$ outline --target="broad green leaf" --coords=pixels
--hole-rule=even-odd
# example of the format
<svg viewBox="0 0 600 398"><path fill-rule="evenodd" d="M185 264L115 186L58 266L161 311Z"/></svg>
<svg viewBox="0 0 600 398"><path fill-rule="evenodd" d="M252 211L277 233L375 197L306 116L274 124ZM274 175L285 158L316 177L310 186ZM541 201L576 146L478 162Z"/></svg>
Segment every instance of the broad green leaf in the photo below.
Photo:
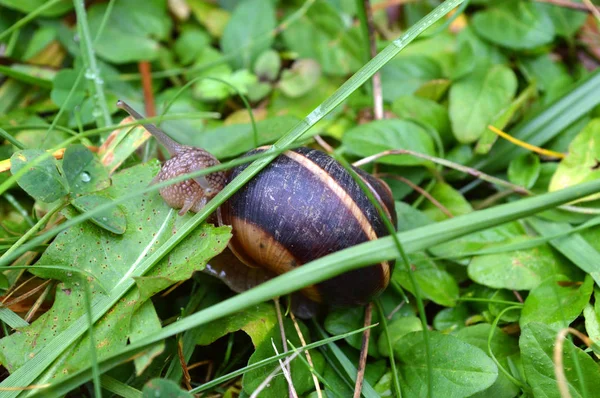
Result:
<svg viewBox="0 0 600 398"><path fill-rule="evenodd" d="M594 180L600 178L600 138L600 118L592 120L575 138L569 147L569 151L566 157L560 163L550 183L549 191L555 191L587 181ZM581 199L587 201L599 198L600 194L597 194Z"/></svg>
<svg viewBox="0 0 600 398"><path fill-rule="evenodd" d="M553 40L555 32L553 23L540 4L521 0L509 0L498 2L488 9L475 13L472 20L473 26L477 33L490 42L515 50L531 49L549 43Z"/></svg>
<svg viewBox="0 0 600 398"><path fill-rule="evenodd" d="M239 330L242 330L249 335L255 348L259 346L264 341L273 328L277 326L277 316L275 312L275 308L270 303L264 303L251 307L239 313L217 320L201 330L198 336L197 345L209 345L221 337Z"/></svg>
<svg viewBox="0 0 600 398"><path fill-rule="evenodd" d="M30 269L38 277L58 280L54 303L51 309L18 334L13 334L0 340L0 359L6 368L13 372L27 362L30 356L22 356L23 352L34 353L43 348L75 321L85 314L84 295L85 284L90 283L91 300L99 299L110 293L129 278L144 257L151 254L185 223L191 216L178 217L163 201L156 191L151 194L137 196L121 205L127 220L127 231L122 235L116 235L99 228L90 223L78 225L67 230L56 237L36 264L41 265L49 264L75 267L93 275L82 280L76 273L46 269ZM94 332L97 353L99 360L122 349L130 336L130 323L134 314L151 295L176 282L190 278L194 271L202 269L208 260L221 251L226 245L230 236L230 227L216 227L204 224L194 231L149 272L146 277L155 283L148 287L143 277L137 280L138 287L130 290L116 305L95 324ZM115 198L148 186L159 167L156 161L127 169L115 175L111 186L106 193ZM61 378L89 364L89 340L87 336L74 343L73 350L68 353L61 364L49 369L49 377Z"/></svg>
<svg viewBox="0 0 600 398"><path fill-rule="evenodd" d="M345 308L332 310L325 319L324 327L327 332L332 335L338 335L350 332L362 328L364 325L364 307L352 307L350 308ZM358 350L361 350L362 340L362 334L354 334L349 336L345 339L348 344ZM369 348L368 353L372 356L379 357L378 347L376 343L376 339L371 339L369 342ZM373 314L372 324L377 323L379 318L378 314ZM373 337L373 331L371 335Z"/></svg>
<svg viewBox="0 0 600 398"><path fill-rule="evenodd" d="M113 63L120 64L143 60L153 60L158 57L160 46L158 40L167 39L171 28L171 20L167 14L167 0L129 0L127 1L116 1L100 37L94 42L94 51L102 58ZM92 37L96 37L102 23L108 4L103 2L91 6L88 12L89 27Z"/></svg>
<svg viewBox="0 0 600 398"><path fill-rule="evenodd" d="M381 120L359 125L346 132L342 138L342 142L345 148L350 152L358 156L364 157L376 154L391 149L406 149L425 154L435 156L433 140L423 128L416 124L408 121L392 119L386 120ZM377 159L378 162L394 165L410 166L419 165L430 165L431 162L408 155L389 155Z"/></svg>
<svg viewBox="0 0 600 398"><path fill-rule="evenodd" d="M290 69L287 69L283 71L279 85L280 90L287 96L293 98L301 97L315 87L321 75L321 69L319 64L315 60L309 59L300 59L295 62Z"/></svg>
<svg viewBox="0 0 600 398"><path fill-rule="evenodd" d="M275 350L280 354L284 351L282 346L280 328L279 326L274 326L253 353L249 360L249 364L254 363L277 354ZM290 363L291 375L296 392L300 395L315 388L311 374L302 361L296 359ZM251 394L274 369L280 369L279 363L254 370L245 373L242 379L242 386L245 392ZM270 397L279 398L288 395L288 385L282 373L278 372L277 376L275 376L259 396L264 397ZM301 343L295 328L292 322L289 318L284 318L284 327L286 338L296 347L301 347ZM310 354L317 373L322 373L324 366L324 360L322 355L318 351L312 350ZM310 335L308 330L302 322L298 321L300 329L306 340Z"/></svg>
<svg viewBox="0 0 600 398"><path fill-rule="evenodd" d="M359 29L348 27L334 7L324 0L316 0L302 18L289 26L282 33L283 39L288 50L297 53L299 58L309 58L317 60L326 75L345 76L357 70L362 64L362 37Z"/></svg>
<svg viewBox="0 0 600 398"><path fill-rule="evenodd" d="M529 189L534 185L540 173L540 160L538 156L532 153L524 154L514 159L509 163L508 172L508 177L511 182L515 184Z"/></svg>
<svg viewBox="0 0 600 398"><path fill-rule="evenodd" d="M399 97L393 102L392 107L393 112L399 117L403 119L407 119L418 123L422 123L431 127L438 132L444 143L449 143L454 140L451 131L450 122L447 109L436 102L429 99L415 96L406 95Z"/></svg>
<svg viewBox="0 0 600 398"><path fill-rule="evenodd" d="M431 196L437 200L441 204L454 216L457 216L470 213L473 209L470 203L456 190L448 184L444 183L437 183L430 192ZM422 211L430 220L439 221L449 218L441 209L429 201L425 201L422 207Z"/></svg>
<svg viewBox="0 0 600 398"><path fill-rule="evenodd" d="M520 320L521 327L531 322L543 323L556 330L568 327L582 312L586 305L589 301L593 290L593 280L588 275L582 284L571 282L565 277L561 275L553 275L531 291L525 301Z"/></svg>
<svg viewBox="0 0 600 398"><path fill-rule="evenodd" d="M142 398L155 398L159 397L172 398L193 398L194 395L180 388L179 384L171 380L165 379L156 378L149 381L144 387L142 391Z"/></svg>
<svg viewBox="0 0 600 398"><path fill-rule="evenodd" d="M14 174L23 168L28 168L28 171L16 181L22 189L35 199L47 203L53 202L65 196L69 190L69 186L65 177L59 172L58 163L54 157L47 155L44 151L36 149L28 149L16 152L11 157L11 173ZM45 156L45 159L39 162L33 167L28 164L41 156Z"/></svg>
<svg viewBox="0 0 600 398"><path fill-rule="evenodd" d="M276 51L272 50L267 50L258 56L253 69L255 75L256 75L261 79L272 81L276 80L280 70L281 66L281 60L280 56Z"/></svg>
<svg viewBox="0 0 600 398"><path fill-rule="evenodd" d="M483 255L474 257L469 264L468 269L469 276L477 283L494 288L517 290L532 290L547 278L553 275L560 274L571 276L573 272L563 258L557 256L546 243L533 248L501 253ZM524 236L509 240L504 243L519 243L534 239ZM491 244L490 248L498 245Z"/></svg>
<svg viewBox="0 0 600 398"><path fill-rule="evenodd" d="M456 280L440 265L429 258L426 254L420 253L411 254L411 271L416 282L423 297L443 306L450 307L455 306L459 295L459 289ZM393 279L399 283L403 288L414 294L414 289L409 275L404 266L400 264L393 273Z"/></svg>
<svg viewBox="0 0 600 398"><path fill-rule="evenodd" d="M23 60L29 60L34 61L32 59L52 42L56 37L56 28L53 26L40 26L34 31L33 35L29 40L29 41L22 57Z"/></svg>
<svg viewBox="0 0 600 398"><path fill-rule="evenodd" d="M525 232L522 226L516 222L512 222L471 234L465 236L431 248L429 249L435 256L448 257L459 257L485 248L491 244L504 244L525 234Z"/></svg>
<svg viewBox="0 0 600 398"><path fill-rule="evenodd" d="M433 327L437 330L444 333L449 333L466 327L466 322L470 314L467 306L463 303L460 303L454 307L441 309L435 316L433 322Z"/></svg>
<svg viewBox="0 0 600 398"><path fill-rule="evenodd" d="M574 80L567 68L563 63L553 60L549 54L543 54L536 56L519 57L519 62L520 70L531 84L535 84L537 88L545 94L544 102L548 103L563 94L572 84Z"/></svg>
<svg viewBox="0 0 600 398"><path fill-rule="evenodd" d="M490 345L492 352L496 358L505 369L510 369L507 358L519 354L518 339L505 333L501 329L496 328ZM455 334L456 337L482 350L489 356L488 347L488 337L491 331L491 325L487 324L477 324L479 325L470 326L462 329ZM512 383L503 372L499 371L498 376L494 384L485 390L473 395L473 397L480 398L513 398L519 393L519 387Z"/></svg>
<svg viewBox="0 0 600 398"><path fill-rule="evenodd" d="M381 69L382 92L384 100L388 102L392 102L401 96L415 93L421 87L428 82L443 77L441 69L438 63L430 57L424 56L417 55L413 56L407 56L397 57L391 61Z"/></svg>
<svg viewBox="0 0 600 398"><path fill-rule="evenodd" d="M509 105L517 89L517 80L513 71L508 67L501 65L496 65L489 68L478 68L473 72L454 83L450 89L449 100L449 114L452 125L453 132L459 142L464 143L470 143L476 141L483 134L487 127L502 110Z"/></svg>
<svg viewBox="0 0 600 398"><path fill-rule="evenodd" d="M273 40L273 36L269 34L276 27L275 11L272 2L260 0L244 0L239 3L234 10L226 26L220 41L223 52L227 55L232 54L236 54L234 58L229 62L236 68L240 68L251 69L255 60L259 54L271 47Z"/></svg>
<svg viewBox="0 0 600 398"><path fill-rule="evenodd" d="M409 333L423 330L421 320L415 316L408 316L399 318L388 324L388 332L383 331L379 337L378 344L379 352L384 356L389 356L389 350L388 346L387 333L389 333L393 349L396 350L394 347L401 337Z"/></svg>
<svg viewBox="0 0 600 398"><path fill-rule="evenodd" d="M52 82L52 90L50 94L51 99L56 105L65 107L65 109L70 110L74 109L76 106L81 105L86 95L85 84L84 78L83 80L82 78L76 87L75 84L79 72L72 69L62 69L57 73ZM68 103L66 102L67 96L71 93L71 97Z"/></svg>
<svg viewBox="0 0 600 398"><path fill-rule="evenodd" d="M570 9L566 7L562 7L557 4L542 4L542 8L550 18L552 21L557 35L569 38L575 34L582 26L585 23L586 17L585 13L578 10ZM573 0L574 3L583 3L583 0Z"/></svg>
<svg viewBox="0 0 600 398"><path fill-rule="evenodd" d="M174 49L175 53L183 65L188 65L195 61L206 48L210 43L211 39L209 35L204 31L195 27L190 28L186 28L179 36L175 42Z"/></svg>
<svg viewBox="0 0 600 398"><path fill-rule="evenodd" d="M431 362L433 370L432 375L433 396L467 397L486 389L494 383L498 376L498 370L495 364L482 350L455 337L435 332L429 332ZM398 369L403 393L403 397L427 397L427 370L425 349L422 332L413 332L402 337L399 342L395 345L396 357L401 363Z"/></svg>
<svg viewBox="0 0 600 398"><path fill-rule="evenodd" d="M87 193L102 190L110 185L110 180L106 168L98 161L93 153L87 148L80 144L69 145L65 151L62 164L63 171L71 192L77 194Z"/></svg>
<svg viewBox="0 0 600 398"><path fill-rule="evenodd" d="M8 8L14 9L24 13L30 13L36 10L47 2L47 0L0 0L0 5L4 6ZM41 13L40 15L46 17L53 17L65 14L65 13L73 8L73 3L71 2L62 1L55 4Z"/></svg>
<svg viewBox="0 0 600 398"><path fill-rule="evenodd" d="M583 313L585 321L585 327L586 333L593 343L598 344L600 343L600 314L598 311L600 304L597 300L593 305L589 303L584 307ZM594 294L595 301L598 295L598 291L596 290Z"/></svg>
<svg viewBox="0 0 600 398"><path fill-rule="evenodd" d="M523 327L519 341L526 379L533 391L534 396L553 398L562 398L557 385L553 355L557 334L555 329L541 323L531 322ZM600 380L600 367L591 357L568 340L564 340L561 354L563 362L562 369L566 377L566 382L571 397L575 398L592 397L596 393ZM578 370L581 370L583 378L579 377ZM578 365L574 364L576 359Z"/></svg>
<svg viewBox="0 0 600 398"><path fill-rule="evenodd" d="M134 343L148 336L160 331L162 327L161 320L158 315L152 301L148 300L143 303L138 310L133 313L130 324L129 337L130 342ZM146 368L151 365L153 359L164 351L165 342L160 342L149 349L139 356L134 359L134 364L138 375L143 373Z"/></svg>
<svg viewBox="0 0 600 398"><path fill-rule="evenodd" d="M427 217L424 213L416 209L408 204L404 202L396 201L395 206L398 221L397 230L400 231L406 231L411 229L420 227L432 223L433 221Z"/></svg>
<svg viewBox="0 0 600 398"><path fill-rule="evenodd" d="M93 215L90 219L91 222L104 229L110 232L121 235L125 233L127 225L127 221L122 207L117 205L117 206L103 212ZM72 200L71 203L79 212L84 213L106 203L114 201L114 198L109 197L106 193L98 193L78 197Z"/></svg>

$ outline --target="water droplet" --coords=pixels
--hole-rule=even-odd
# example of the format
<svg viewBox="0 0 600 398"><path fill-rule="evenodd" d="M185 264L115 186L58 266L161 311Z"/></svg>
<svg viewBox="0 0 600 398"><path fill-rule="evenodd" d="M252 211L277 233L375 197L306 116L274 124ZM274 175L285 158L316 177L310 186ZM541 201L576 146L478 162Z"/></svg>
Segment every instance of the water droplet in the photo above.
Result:
<svg viewBox="0 0 600 398"><path fill-rule="evenodd" d="M80 178L82 182L86 183L92 180L90 174L84 171L80 174Z"/></svg>
<svg viewBox="0 0 600 398"><path fill-rule="evenodd" d="M71 272L67 272L67 276L70 277L72 276L72 273Z"/></svg>
<svg viewBox="0 0 600 398"><path fill-rule="evenodd" d="M107 217L102 217L102 221L106 222L108 220Z"/></svg>

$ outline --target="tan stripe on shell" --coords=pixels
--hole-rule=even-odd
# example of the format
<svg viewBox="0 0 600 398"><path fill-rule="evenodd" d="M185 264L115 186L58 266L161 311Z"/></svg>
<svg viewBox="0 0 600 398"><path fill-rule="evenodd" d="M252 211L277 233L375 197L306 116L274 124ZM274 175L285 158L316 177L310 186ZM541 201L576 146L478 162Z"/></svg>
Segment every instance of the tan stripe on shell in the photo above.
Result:
<svg viewBox="0 0 600 398"><path fill-rule="evenodd" d="M292 151L287 151L283 154L304 167L320 180L327 185L332 192L336 195L357 221L367 236L369 240L375 240L378 238L369 221L362 211L346 191L324 170L321 167L305 156ZM388 261L381 263L384 280L388 280L390 272Z"/></svg>

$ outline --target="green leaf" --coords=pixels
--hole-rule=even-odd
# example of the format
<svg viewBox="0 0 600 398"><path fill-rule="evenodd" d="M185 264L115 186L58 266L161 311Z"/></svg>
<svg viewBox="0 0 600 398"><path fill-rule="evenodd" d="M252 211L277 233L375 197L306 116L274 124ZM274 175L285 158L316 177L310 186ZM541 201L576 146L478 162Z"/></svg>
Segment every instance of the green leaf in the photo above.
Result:
<svg viewBox="0 0 600 398"><path fill-rule="evenodd" d="M431 331L429 335L431 351L430 352L433 371L431 383L433 388L433 396L468 397L491 386L498 376L498 370L495 364L482 350L455 337ZM402 337L395 347L397 358L402 364L399 368L403 397L423 397L427 395L427 384L422 381L427 379L426 355L422 332L413 332Z"/></svg>
<svg viewBox="0 0 600 398"><path fill-rule="evenodd" d="M300 59L295 62L290 69L287 69L283 71L279 85L280 90L287 96L293 98L301 97L315 87L321 75L321 67L315 60L309 59Z"/></svg>
<svg viewBox="0 0 600 398"><path fill-rule="evenodd" d="M519 354L518 339L505 333L500 329L496 328L490 345L492 352L496 358L505 369L510 369L508 358ZM456 337L482 350L489 356L488 347L488 340L492 327L488 324L480 324L468 327L462 329L455 334ZM498 398L511 398L516 397L519 391L519 387L512 383L503 372L499 372L498 377L492 386L485 390L473 395L474 398L487 398L491 397Z"/></svg>
<svg viewBox="0 0 600 398"><path fill-rule="evenodd" d="M598 344L600 341L600 319L598 311L600 304L597 300L598 295L598 291L595 291L594 295L595 301L594 305L588 303L585 307L583 311L585 322L585 327L586 333L593 343Z"/></svg>
<svg viewBox="0 0 600 398"><path fill-rule="evenodd" d="M448 307L455 307L459 294L459 289L456 280L441 266L423 253L415 253L410 256L411 262L411 271L421 293L424 298L431 300L440 305ZM398 266L393 274L393 279L399 283L403 288L414 294L414 288L407 270L404 266Z"/></svg>
<svg viewBox="0 0 600 398"><path fill-rule="evenodd" d="M538 156L532 153L524 154L512 160L509 165L508 170L508 177L511 182L517 185L524 187L528 189L533 187L540 173L541 168L540 164L540 160Z"/></svg>
<svg viewBox="0 0 600 398"><path fill-rule="evenodd" d="M299 58L309 58L317 60L326 75L345 76L358 70L362 63L362 49L360 45L362 38L360 32L357 28L348 27L337 10L325 0L317 0L310 7L304 17L289 26L282 33L283 39L288 50L297 53Z"/></svg>
<svg viewBox="0 0 600 398"><path fill-rule="evenodd" d="M449 333L466 327L466 323L470 315L467 307L464 303L460 303L454 307L441 309L435 316L433 322L434 329L444 333Z"/></svg>
<svg viewBox="0 0 600 398"><path fill-rule="evenodd" d="M364 325L364 307L351 307L353 308L333 309L327 316L324 323L324 327L329 334L334 335L338 335L350 332L362 328ZM362 345L362 334L354 334L349 336L345 339L348 344L358 350L360 350ZM369 341L369 347L368 351L369 355L377 357L379 356L378 346L374 338ZM375 313L372 322L373 323L377 323L378 316Z"/></svg>
<svg viewBox="0 0 600 398"><path fill-rule="evenodd" d="M517 89L517 80L513 71L508 67L501 65L496 65L489 68L479 68L451 86L449 97L449 114L454 134L460 143L470 143L476 141L483 134L487 127L502 110L509 105Z"/></svg>
<svg viewBox="0 0 600 398"><path fill-rule="evenodd" d="M86 147L80 144L69 145L65 151L62 164L63 171L71 192L76 194L87 193L102 190L110 185L110 180L106 168L98 161L93 153Z"/></svg>
<svg viewBox="0 0 600 398"><path fill-rule="evenodd" d="M394 348L396 343L400 342L401 337L411 332L422 331L422 324L420 319L415 316L407 316L405 317L401 317L388 324L387 332L384 331L379 337L378 342L379 353L384 356L388 356L390 355L388 347L387 334L388 332L392 342L392 346L395 352L398 348Z"/></svg>
<svg viewBox="0 0 600 398"><path fill-rule="evenodd" d="M531 291L526 300L521 314L520 323L521 327L531 322L543 323L558 331L563 328L568 327L582 312L584 308L589 301L593 290L593 281L591 277L587 276L581 285L571 282L565 277L561 275L553 275Z"/></svg>
<svg viewBox="0 0 600 398"><path fill-rule="evenodd" d="M547 244L543 244L530 249L516 250L514 251L473 257L468 267L468 274L477 283L494 288L502 288L514 290L529 290L533 289L550 276L558 274L572 275L573 271L569 269L569 265L564 262L563 258L557 256ZM523 237L513 238L504 243L522 243L534 238ZM492 244L490 248L496 246Z"/></svg>
<svg viewBox="0 0 600 398"><path fill-rule="evenodd" d="M560 6L556 4L540 4L552 21L557 35L569 38L573 36L583 25L585 23L586 17L585 13L579 10L575 10ZM571 0L575 3L582 3L582 0Z"/></svg>
<svg viewBox="0 0 600 398"><path fill-rule="evenodd" d="M275 11L272 2L260 0L244 0L237 5L230 18L226 26L221 39L221 47L225 55L236 54L230 63L236 68L242 68L251 69L252 65L259 54L271 47L273 40L273 36L269 34L276 27Z"/></svg>
<svg viewBox="0 0 600 398"><path fill-rule="evenodd" d="M362 157L373 155L391 149L407 149L429 155L435 156L433 140L423 128L416 124L408 121L392 119L381 120L359 125L346 132L342 138L342 142L344 146L349 152ZM407 155L389 155L377 159L377 161L386 164L410 166L421 165L430 165L431 162L418 158Z"/></svg>
<svg viewBox="0 0 600 398"><path fill-rule="evenodd" d="M392 110L399 118L406 119L429 126L438 132L444 143L450 143L454 138L451 132L450 122L447 109L436 102L429 99L415 96L406 95L397 98L392 105Z"/></svg>
<svg viewBox="0 0 600 398"><path fill-rule="evenodd" d="M81 105L87 93L84 84L84 79L80 79L79 85L75 85L79 72L72 69L62 69L57 73L52 82L52 89L50 96L53 102L58 106L64 106L66 110L72 110L77 106ZM69 94L72 95L68 103L66 101Z"/></svg>
<svg viewBox="0 0 600 398"><path fill-rule="evenodd" d="M241 330L247 333L250 337L255 348L262 344L270 333L277 325L277 317L273 305L266 303L262 303L230 316L218 320L210 324L199 333L197 343L199 345L208 345L225 335Z"/></svg>
<svg viewBox="0 0 600 398"><path fill-rule="evenodd" d="M477 33L490 42L515 50L531 49L552 42L555 32L553 23L541 5L533 2L519 0L499 1L493 6L485 10L475 13L472 20L472 24Z"/></svg>
<svg viewBox="0 0 600 398"><path fill-rule="evenodd" d="M557 386L555 371L556 366L553 359L553 353L556 342L556 330L541 323L531 322L523 327L519 343L521 349L524 368L526 378L533 391L534 396L553 398L562 398ZM564 340L561 354L563 362L562 370L566 377L566 383L571 396L581 398L585 396L592 397L600 382L600 367L591 357L568 340ZM578 373L579 369L582 373L582 379Z"/></svg>
<svg viewBox="0 0 600 398"><path fill-rule="evenodd" d="M22 189L35 199L47 203L51 203L67 195L68 191L68 183L64 176L59 172L58 163L54 157L48 156L44 151L36 149L29 149L16 152L11 156L11 173L14 174L23 168L28 168L28 171L16 181ZM35 160L37 164L33 167L28 164ZM38 162L37 159L41 156L45 156L44 160Z"/></svg>
<svg viewBox="0 0 600 398"><path fill-rule="evenodd" d="M178 383L173 382L175 381L164 379L156 378L149 381L144 387L142 391L142 398L150 398L165 397L172 398L193 398L193 394L190 393L180 388Z"/></svg>
<svg viewBox="0 0 600 398"><path fill-rule="evenodd" d="M276 80L280 70L281 66L281 59L279 55L276 51L272 50L268 50L259 55L254 66L254 73L261 79L272 81Z"/></svg>
<svg viewBox="0 0 600 398"><path fill-rule="evenodd" d="M108 210L91 216L90 221L102 228L110 232L120 235L125 233L127 225L126 215L120 206L116 206ZM105 194L99 193L77 197L70 202L79 212L84 213L101 205L114 201L114 199Z"/></svg>
<svg viewBox="0 0 600 398"><path fill-rule="evenodd" d="M0 360L12 373L30 360L29 356L22 356L23 352L35 352L46 347L85 314L84 296L85 282L90 284L92 305L112 294L134 275L142 259L164 244L191 216L177 217L155 190L152 194L139 195L121 204L125 214L128 228L124 235L116 235L90 224L80 224L68 229L55 238L36 264L40 265L49 264L75 267L92 275L81 280L78 273L52 269L33 269L29 271L39 277L58 280L53 307L20 333L11 335L0 340ZM196 229L146 275L153 283L151 287L138 277L137 288L131 289L102 317L95 323L94 332L98 361L123 349L131 333L130 324L135 311L143 305L151 295L176 282L190 278L194 271L202 269L208 260L221 251L227 244L230 237L230 228L204 224ZM159 168L156 161L124 170L114 176L112 186L105 191L108 195L118 198L137 190L147 187ZM85 335L71 344L73 348L60 363L48 369L48 376L58 379L89 365L89 336Z"/></svg>
<svg viewBox="0 0 600 398"><path fill-rule="evenodd" d="M600 178L600 138L600 118L592 120L575 138L569 147L569 151L565 158L561 161L550 183L549 191L555 191L587 181L594 180ZM587 201L599 198L600 194L595 194L582 199Z"/></svg>
<svg viewBox="0 0 600 398"><path fill-rule="evenodd" d="M453 216L457 216L470 213L473 209L470 203L456 190L448 184L444 183L437 183L430 192L431 196L444 206ZM422 211L430 220L439 221L449 218L446 214L435 205L429 201L426 201L422 207Z"/></svg>
<svg viewBox="0 0 600 398"><path fill-rule="evenodd" d="M129 0L127 1L116 1L102 32L101 36L95 41L94 49L98 56L113 63L120 64L144 60L149 61L158 58L160 46L158 40L167 39L171 28L171 20L168 15L166 0ZM108 4L103 2L91 6L88 12L89 27L92 37L96 37L102 23Z"/></svg>
<svg viewBox="0 0 600 398"><path fill-rule="evenodd" d="M195 61L210 43L211 39L209 35L202 30L195 27L191 27L184 30L177 39L174 46L175 53L183 65L188 65Z"/></svg>
<svg viewBox="0 0 600 398"><path fill-rule="evenodd" d="M392 102L401 96L414 93L426 83L444 76L438 63L432 58L425 56L416 55L398 57L394 59L381 69L382 92L384 100L388 102Z"/></svg>

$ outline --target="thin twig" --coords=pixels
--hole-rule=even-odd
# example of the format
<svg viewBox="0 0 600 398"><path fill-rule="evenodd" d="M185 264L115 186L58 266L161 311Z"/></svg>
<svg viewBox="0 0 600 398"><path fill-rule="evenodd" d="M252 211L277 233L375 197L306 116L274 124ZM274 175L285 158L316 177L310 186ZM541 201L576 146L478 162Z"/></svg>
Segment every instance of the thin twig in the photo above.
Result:
<svg viewBox="0 0 600 398"><path fill-rule="evenodd" d="M25 317L25 321L29 323L30 323L33 318L38 310L41 306L50 292L53 288L54 287L54 283L48 285L44 291L38 298L32 307L30 308Z"/></svg>
<svg viewBox="0 0 600 398"><path fill-rule="evenodd" d="M190 390L192 389L191 382L191 377L186 363L185 356L183 352L183 343L181 339L178 339L177 344L177 353L180 363L181 366L185 384L187 389Z"/></svg>
<svg viewBox="0 0 600 398"><path fill-rule="evenodd" d="M583 0L584 4L586 5L588 9L592 14L599 23L600 21L600 8L593 5L590 0Z"/></svg>
<svg viewBox="0 0 600 398"><path fill-rule="evenodd" d="M307 345L302 332L296 320L295 316L291 310L290 312L290 316L296 330L298 336L300 340L303 349ZM319 382L317 377L314 372L311 371L311 373L317 394L318 398L322 398L323 397ZM310 354L308 350L306 350L305 353L308 362L312 369L316 368L315 367Z"/></svg>
<svg viewBox="0 0 600 398"><path fill-rule="evenodd" d="M43 289L48 285L49 285L52 280L49 279L32 289L21 295L9 302L4 302L6 301L4 299L2 303L4 307L9 307L14 305L30 297L35 294L39 291Z"/></svg>
<svg viewBox="0 0 600 398"><path fill-rule="evenodd" d="M327 152L331 154L332 153L334 152L334 148L327 143L321 136L317 134L313 137L318 144Z"/></svg>
<svg viewBox="0 0 600 398"><path fill-rule="evenodd" d="M534 0L538 2L553 4L560 7L567 8L579 11L586 12L594 12L585 4L579 3L568 0ZM596 7L592 5L592 9L600 10L600 7Z"/></svg>
<svg viewBox="0 0 600 398"><path fill-rule="evenodd" d="M367 328L363 333L363 336L361 348L360 357L355 386L353 398L360 398L362 391L362 387L363 385L367 359L371 328ZM364 325L365 327L370 326L371 322L372 314L372 303L369 303L365 308L365 316Z"/></svg>
<svg viewBox="0 0 600 398"><path fill-rule="evenodd" d="M278 373L280 368L276 367L265 379L257 388L252 394L249 398L256 398L264 389ZM282 365L286 366L302 352L300 351L296 351L285 360Z"/></svg>
<svg viewBox="0 0 600 398"><path fill-rule="evenodd" d="M353 163L353 166L358 167L372 162L381 157L392 155L409 155L421 158L465 173L490 183L509 188L515 191L515 193L526 195L531 195L532 193L528 190L520 186L484 173L476 169L440 158L405 149L399 149L397 150L388 150L367 157Z"/></svg>
<svg viewBox="0 0 600 398"><path fill-rule="evenodd" d="M438 201L428 192L419 186L408 179L407 178L389 173L380 173L374 175L378 177L390 178L398 180L404 183L413 189L418 192L432 203L436 207L446 215L450 218L454 217L452 213L442 204Z"/></svg>
<svg viewBox="0 0 600 398"><path fill-rule="evenodd" d="M382 120L384 115L383 110L383 103L381 77L380 72L376 72L372 77L374 110L374 120ZM377 51L375 31L372 11L370 3L370 0L364 0L363 2L366 19L367 30L370 54L371 59L377 55Z"/></svg>
<svg viewBox="0 0 600 398"><path fill-rule="evenodd" d="M569 327L560 330L556 337L553 353L554 366L554 370L559 391L562 398L570 398L571 396L569 391L568 384L564 371L563 360L563 347L566 335L570 333L576 336L584 342L589 348L592 344L592 343L588 336L583 334L577 330Z"/></svg>
<svg viewBox="0 0 600 398"><path fill-rule="evenodd" d="M151 68L151 64L147 61L141 61L138 63L138 67L141 77L143 91L145 110L147 117L151 117L156 116L156 111L154 98L152 84Z"/></svg>

